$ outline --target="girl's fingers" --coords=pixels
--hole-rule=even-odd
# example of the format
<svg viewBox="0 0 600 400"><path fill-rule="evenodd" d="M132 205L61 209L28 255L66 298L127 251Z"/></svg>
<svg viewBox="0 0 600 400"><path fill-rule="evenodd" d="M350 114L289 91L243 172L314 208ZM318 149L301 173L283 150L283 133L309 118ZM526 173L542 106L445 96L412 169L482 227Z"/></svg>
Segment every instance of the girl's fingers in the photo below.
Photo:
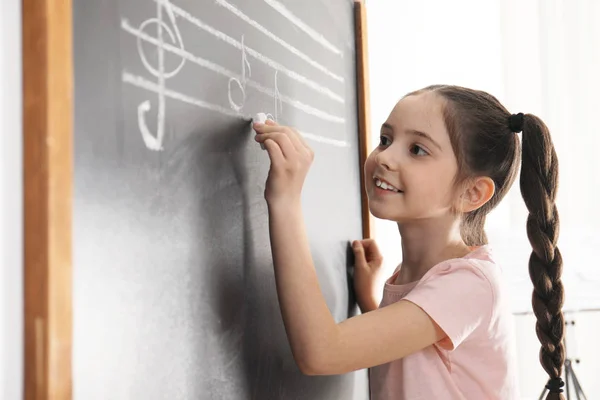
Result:
<svg viewBox="0 0 600 400"><path fill-rule="evenodd" d="M363 267L367 265L365 255L364 249L361 242L359 241L355 241L352 246L355 257L355 265L359 267Z"/></svg>
<svg viewBox="0 0 600 400"><path fill-rule="evenodd" d="M254 129L259 135L274 132L280 132L285 133L298 151L308 150L309 152L312 151L298 132L290 127L278 125L277 123L271 120L267 120L264 124L255 124Z"/></svg>
<svg viewBox="0 0 600 400"><path fill-rule="evenodd" d="M296 130L292 128L291 128L294 133L300 142L306 149L311 150L312 150L308 144L306 142L303 136Z"/></svg>
<svg viewBox="0 0 600 400"><path fill-rule="evenodd" d="M374 261L379 262L384 259L380 252L376 243L374 239L365 239L360 241L365 253L365 257L368 262Z"/></svg>
<svg viewBox="0 0 600 400"><path fill-rule="evenodd" d="M283 127L283 128L293 141L296 145L298 150L305 150L312 151L312 150L305 141L304 139L296 129L289 127Z"/></svg>
<svg viewBox="0 0 600 400"><path fill-rule="evenodd" d="M259 142L265 143L269 140L273 140L278 146L281 150L283 156L287 159L295 157L297 153L295 146L290 139L285 133L279 132L274 132L270 133L266 133L257 135L256 140Z"/></svg>
<svg viewBox="0 0 600 400"><path fill-rule="evenodd" d="M270 120L267 120L266 123L255 123L253 126L254 130L259 134L281 131L281 126L278 125L274 122Z"/></svg>
<svg viewBox="0 0 600 400"><path fill-rule="evenodd" d="M294 146L298 152L300 152L304 151L306 147L305 146L302 142L298 134L291 128L287 127L283 127L282 131L288 136L290 140L294 145Z"/></svg>
<svg viewBox="0 0 600 400"><path fill-rule="evenodd" d="M269 155L272 164L278 166L285 162L285 158L283 153L278 143L271 139L267 139L264 143L264 145Z"/></svg>
<svg viewBox="0 0 600 400"><path fill-rule="evenodd" d="M380 267L383 260L383 257L376 248L374 249L366 249L366 257L369 263L374 263L374 266L379 267Z"/></svg>

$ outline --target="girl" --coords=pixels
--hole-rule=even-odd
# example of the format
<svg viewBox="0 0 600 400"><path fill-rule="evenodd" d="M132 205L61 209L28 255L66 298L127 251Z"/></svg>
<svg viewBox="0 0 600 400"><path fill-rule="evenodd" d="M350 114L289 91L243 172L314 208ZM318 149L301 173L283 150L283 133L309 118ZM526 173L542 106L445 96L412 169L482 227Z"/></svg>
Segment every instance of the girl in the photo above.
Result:
<svg viewBox="0 0 600 400"><path fill-rule="evenodd" d="M370 367L371 399L518 399L515 362L506 297L500 282L500 267L494 263L484 230L485 217L508 192L521 166L521 191L529 212L527 231L533 250L528 266L534 286L533 308L537 318L537 333L542 345L539 360L549 375L547 399L563 399L561 374L564 361L561 269L563 263L557 246L558 216L555 204L558 168L556 156L547 126L535 115L511 114L494 97L483 92L455 86L436 85L408 94L398 102L382 126L379 145L369 156L364 167L370 210L374 216L397 222L401 237L402 263L386 282L381 303L381 255L372 239L353 242L356 259L355 287L362 314L336 324L322 296L308 246L301 209L301 191L314 154L296 131L271 121L255 125L256 140L266 146L271 162L265 193L269 215L270 236L280 308L295 361L303 373L313 375L339 374ZM522 131L522 165L520 141L516 134Z"/></svg>

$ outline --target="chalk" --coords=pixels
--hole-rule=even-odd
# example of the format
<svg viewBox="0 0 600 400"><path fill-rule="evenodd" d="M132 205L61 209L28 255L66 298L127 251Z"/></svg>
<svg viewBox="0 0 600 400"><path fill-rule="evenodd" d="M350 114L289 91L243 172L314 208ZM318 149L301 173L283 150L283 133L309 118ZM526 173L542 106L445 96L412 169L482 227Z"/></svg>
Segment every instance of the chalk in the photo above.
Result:
<svg viewBox="0 0 600 400"><path fill-rule="evenodd" d="M262 113L258 113L254 116L253 121L256 122L261 123L265 123L267 119L267 115L266 114L261 112Z"/></svg>
<svg viewBox="0 0 600 400"><path fill-rule="evenodd" d="M264 124L266 122L267 118L267 114L260 112L262 113L257 113L253 118L253 123L260 123ZM266 150L264 143L260 143L261 149Z"/></svg>

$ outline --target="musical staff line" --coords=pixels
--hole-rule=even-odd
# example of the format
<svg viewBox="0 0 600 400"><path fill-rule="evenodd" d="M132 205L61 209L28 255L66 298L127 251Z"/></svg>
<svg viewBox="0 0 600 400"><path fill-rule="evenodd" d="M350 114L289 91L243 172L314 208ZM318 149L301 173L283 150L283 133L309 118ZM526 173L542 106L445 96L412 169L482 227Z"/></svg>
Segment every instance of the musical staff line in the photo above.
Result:
<svg viewBox="0 0 600 400"><path fill-rule="evenodd" d="M240 117L239 113L228 108L201 100L195 98L166 88L162 92L162 88L157 84L143 77L126 72L122 72L122 81L158 94L162 94L167 97L206 109L224 114L233 117Z"/></svg>
<svg viewBox="0 0 600 400"><path fill-rule="evenodd" d="M341 140L334 139L314 134L305 132L306 131L299 131L300 135L310 140L339 147L350 147L350 144L348 142Z"/></svg>
<svg viewBox="0 0 600 400"><path fill-rule="evenodd" d="M208 102L162 87L158 84L150 81L143 77L126 72L122 72L122 78L123 82L128 83L134 86L177 100L181 101L185 103L233 117L240 117L239 113L219 105ZM334 139L306 132L300 131L300 134L307 139L314 141L339 147L350 147L350 144L346 141ZM244 118L250 118L248 115Z"/></svg>
<svg viewBox="0 0 600 400"><path fill-rule="evenodd" d="M270 6L297 27L318 43L328 50L332 52L337 55L342 56L343 53L335 46L331 43L323 36L305 23L301 19L297 17L282 4L276 0L264 0L266 4Z"/></svg>
<svg viewBox="0 0 600 400"><path fill-rule="evenodd" d="M296 72L289 69L277 62L255 50L249 47L244 45L239 41L220 31L208 25L185 10L169 2L169 0L153 0L160 4L170 8L174 13L183 18L192 24L210 34L239 50L245 49L247 53L259 61L295 80L328 97L335 101L344 104L345 102L341 96L335 93L330 89Z"/></svg>
<svg viewBox="0 0 600 400"><path fill-rule="evenodd" d="M162 45L165 50L181 57L185 60L189 61L216 73L229 78L233 78L241 80L242 76L219 65L203 58L197 56L185 50L167 43L163 43ZM284 95L279 94L279 98L285 103L290 105L306 113L330 122L339 123L345 123L345 119L341 117L327 113L297 100ZM154 45L160 45L159 41L155 38L130 25L128 19L122 19L121 24L121 28L134 36ZM275 97L275 91L262 85L254 80L246 79L247 85L268 96Z"/></svg>
<svg viewBox="0 0 600 400"><path fill-rule="evenodd" d="M223 7L244 21L258 30L262 33L288 50L292 53L327 75L332 78L340 82L344 83L344 78L336 74L335 74L325 67L312 59L302 52L290 44L278 37L263 26L249 17L240 10L225 0L215 0L217 4Z"/></svg>

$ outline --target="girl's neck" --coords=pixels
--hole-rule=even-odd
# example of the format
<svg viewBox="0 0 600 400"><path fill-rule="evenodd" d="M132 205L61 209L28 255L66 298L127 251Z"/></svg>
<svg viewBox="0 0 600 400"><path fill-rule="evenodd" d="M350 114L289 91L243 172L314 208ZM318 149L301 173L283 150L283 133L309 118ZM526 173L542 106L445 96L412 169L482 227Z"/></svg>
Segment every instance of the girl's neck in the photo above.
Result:
<svg viewBox="0 0 600 400"><path fill-rule="evenodd" d="M429 269L443 261L450 259L463 257L473 250L465 244L460 235L460 226L458 222L453 220L445 221L437 220L424 220L408 223L398 223L401 238L402 252L402 262L399 274L396 279L396 284L406 284L420 279Z"/></svg>

